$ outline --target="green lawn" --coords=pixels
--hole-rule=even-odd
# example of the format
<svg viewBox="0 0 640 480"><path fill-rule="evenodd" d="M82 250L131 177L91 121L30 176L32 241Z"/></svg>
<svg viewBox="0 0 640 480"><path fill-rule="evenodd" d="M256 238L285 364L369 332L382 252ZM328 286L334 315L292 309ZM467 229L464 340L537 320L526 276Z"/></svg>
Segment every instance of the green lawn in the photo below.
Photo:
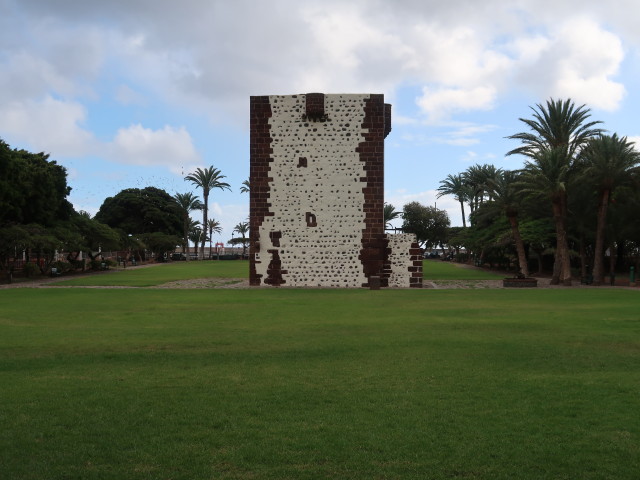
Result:
<svg viewBox="0 0 640 480"><path fill-rule="evenodd" d="M637 479L640 465L640 315L637 291L604 289L486 290L337 290L309 289L197 290L82 289L53 288L0 290L0 479L423 479Z"/></svg>
<svg viewBox="0 0 640 480"><path fill-rule="evenodd" d="M448 262L437 259L423 261L423 278L430 280L495 280L504 278L504 274L500 274L477 268L470 268L465 265L452 262Z"/></svg>
<svg viewBox="0 0 640 480"><path fill-rule="evenodd" d="M154 265L147 268L134 268L115 270L98 274L85 275L55 283L60 286L120 286L143 287L154 286L169 282L194 278L247 278L249 271L249 261L193 261L191 262L178 262ZM479 269L469 268L455 263L438 260L425 260L423 264L424 278L428 280L448 281L453 280L493 280L503 278L503 275Z"/></svg>
<svg viewBox="0 0 640 480"><path fill-rule="evenodd" d="M197 278L248 278L249 272L249 262L245 260L231 260L229 261L206 261L174 262L163 264L156 264L143 268L127 268L109 271L98 274L83 275L72 279L56 283L56 285L67 286L119 286L142 287L154 286L174 281Z"/></svg>

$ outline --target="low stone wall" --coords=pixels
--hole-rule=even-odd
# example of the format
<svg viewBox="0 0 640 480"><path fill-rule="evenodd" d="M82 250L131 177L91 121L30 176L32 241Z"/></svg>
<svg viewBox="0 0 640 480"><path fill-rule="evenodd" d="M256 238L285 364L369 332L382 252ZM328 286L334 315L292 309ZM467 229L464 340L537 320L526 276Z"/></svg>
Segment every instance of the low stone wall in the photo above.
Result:
<svg viewBox="0 0 640 480"><path fill-rule="evenodd" d="M415 234L387 234L388 244L388 262L385 266L385 275L388 279L388 287L413 288L422 288L422 258L419 246L416 242L416 238Z"/></svg>

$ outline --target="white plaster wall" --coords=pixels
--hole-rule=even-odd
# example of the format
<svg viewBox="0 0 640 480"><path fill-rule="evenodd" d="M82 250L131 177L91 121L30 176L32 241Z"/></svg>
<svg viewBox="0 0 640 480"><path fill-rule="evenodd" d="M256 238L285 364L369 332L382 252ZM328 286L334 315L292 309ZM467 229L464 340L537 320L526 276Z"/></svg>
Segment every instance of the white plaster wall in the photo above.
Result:
<svg viewBox="0 0 640 480"><path fill-rule="evenodd" d="M282 263L284 286L360 287L367 282L359 256L362 247L361 238L365 223L363 184L360 178L365 176L364 166L355 150L363 139L364 101L369 95L325 95L325 111L330 120L326 122L301 121L301 117L305 112L305 95L291 96L270 96L272 115L270 121L273 152L269 175L273 180L270 185L269 209L276 215L265 217L259 233L260 250L256 265L256 273L261 274L262 285L267 278L267 269L272 256L266 250L277 249ZM269 232L281 231L280 247L273 247ZM316 214L317 227L307 227L305 212ZM307 168L298 166L300 157L307 157Z"/></svg>
<svg viewBox="0 0 640 480"><path fill-rule="evenodd" d="M388 246L391 252L389 256L389 261L391 265L391 271L388 282L389 287L409 288L411 275L408 269L414 265L411 259L410 251L412 243L416 242L416 238L415 234L386 234L389 241Z"/></svg>

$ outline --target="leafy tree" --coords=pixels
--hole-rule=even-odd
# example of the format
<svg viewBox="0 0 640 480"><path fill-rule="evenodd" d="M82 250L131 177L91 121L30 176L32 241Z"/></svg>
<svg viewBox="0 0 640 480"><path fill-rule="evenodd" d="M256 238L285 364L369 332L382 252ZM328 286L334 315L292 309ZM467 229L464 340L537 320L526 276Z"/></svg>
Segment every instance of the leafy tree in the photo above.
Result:
<svg viewBox="0 0 640 480"><path fill-rule="evenodd" d="M450 225L450 221L446 211L440 210L435 207L421 205L419 202L412 202L403 206L403 231L416 234L417 240L423 247L430 248L438 245L442 247L447 241L448 229Z"/></svg>
<svg viewBox="0 0 640 480"><path fill-rule="evenodd" d="M183 228L183 218L175 199L163 190L153 187L147 187L143 189L132 188L123 190L113 197L108 197L103 203L95 217L96 220L123 231L128 235L139 235L156 232L160 232L169 235L181 235Z"/></svg>
<svg viewBox="0 0 640 480"><path fill-rule="evenodd" d="M146 249L146 245L143 240L141 235L128 234L124 231L120 229L116 229L120 235L120 243L122 248L127 252L126 257L127 258L135 257L140 260L144 257L144 250Z"/></svg>
<svg viewBox="0 0 640 480"><path fill-rule="evenodd" d="M608 207L613 194L618 187L632 185L632 174L640 162L640 155L634 149L632 142L628 142L626 137L619 138L615 133L613 136L601 135L590 140L582 153L583 167L582 175L585 180L596 187L598 196L598 202L596 236L594 255L593 285L600 285L604 280L603 256L605 241L605 233Z"/></svg>
<svg viewBox="0 0 640 480"><path fill-rule="evenodd" d="M82 250L87 251L93 259L92 252L96 252L102 250L114 250L120 248L120 237L117 231L106 225L94 219L88 218L84 215L78 214L73 217L71 224L76 231L82 236L83 240Z"/></svg>
<svg viewBox="0 0 640 480"><path fill-rule="evenodd" d="M192 193L188 192L189 193L179 193L173 196L179 208L183 223L183 251L186 253L188 249L190 222L190 212L194 210L199 210L203 207L199 199ZM186 256L187 261L191 260L188 254Z"/></svg>
<svg viewBox="0 0 640 480"><path fill-rule="evenodd" d="M549 217L539 218L533 218L529 216L519 224L519 229L524 243L529 246L529 252L533 251L537 258L538 264L538 274L542 273L543 269L543 255L550 249L554 242L555 236L553 223Z"/></svg>
<svg viewBox="0 0 640 480"><path fill-rule="evenodd" d="M22 227L27 233L25 249L27 250L27 261L35 257L35 264L41 273L45 273L55 258L56 251L64 248L65 241L72 233L60 227L51 227L47 228L37 224L29 224Z"/></svg>
<svg viewBox="0 0 640 480"><path fill-rule="evenodd" d="M226 177L221 174L221 171L211 166L205 169L197 168L196 171L186 176L185 179L198 187L202 189L204 202L203 215L203 220L202 225L206 226L208 218L208 203L210 191L213 189L230 190L230 186L228 183L220 181ZM201 244L202 250L202 255L204 255L205 240L203 239Z"/></svg>
<svg viewBox="0 0 640 480"><path fill-rule="evenodd" d="M507 155L520 154L530 159L525 163L525 174L526 190L533 196L546 196L551 202L557 237L555 274L552 278L552 283L557 284L561 280L566 285L571 285L571 275L568 242L566 227L567 221L567 188L572 176L577 155L589 139L601 134L602 130L595 126L602 122L588 121L590 110L583 105L578 107L569 99L564 101L549 99L545 106L538 104L533 109L533 119L518 119L528 126L530 131L515 134L506 138L520 141L522 145L508 152Z"/></svg>
<svg viewBox="0 0 640 480"><path fill-rule="evenodd" d="M181 241L181 236L170 235L160 232L152 232L143 235L142 240L147 249L148 249L155 253L157 258L168 252L172 252L175 251L176 247Z"/></svg>
<svg viewBox="0 0 640 480"><path fill-rule="evenodd" d="M5 271L8 267L8 263L9 259L17 256L17 252L21 252L30 246L31 242L31 237L29 232L24 225L19 225L15 224L2 227L0 225L0 269Z"/></svg>
<svg viewBox="0 0 640 480"><path fill-rule="evenodd" d="M69 219L73 211L72 205L66 199L72 189L67 185L66 169L55 162L48 160L50 155L42 153L33 153L23 150L12 150L4 141L0 140L0 225L15 224L39 224L46 227L53 226L56 222Z"/></svg>

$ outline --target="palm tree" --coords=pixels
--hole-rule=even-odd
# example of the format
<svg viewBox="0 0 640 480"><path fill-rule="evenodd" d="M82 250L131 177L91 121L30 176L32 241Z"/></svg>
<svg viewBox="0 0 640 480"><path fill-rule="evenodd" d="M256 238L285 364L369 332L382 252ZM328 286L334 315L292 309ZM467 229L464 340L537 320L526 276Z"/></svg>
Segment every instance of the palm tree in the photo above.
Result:
<svg viewBox="0 0 640 480"><path fill-rule="evenodd" d="M203 231L198 220L194 222L191 222L190 228L189 230L188 239L194 243L195 249L195 253L197 259L198 257L198 245L201 241L204 245L204 241L206 241L206 232Z"/></svg>
<svg viewBox="0 0 640 480"><path fill-rule="evenodd" d="M601 134L602 130L596 127L599 121L587 121L590 116L590 110L584 105L578 107L569 99L564 101L549 99L545 106L538 104L533 109L533 119L518 119L529 127L530 131L518 133L506 138L520 140L521 146L508 152L507 155L520 154L530 159L525 165L525 172L523 178L527 192L533 195L543 195L551 200L557 240L556 256L552 283L557 285L561 281L566 285L571 285L570 261L566 228L567 214L567 187L574 171L574 164L579 153L589 139Z"/></svg>
<svg viewBox="0 0 640 480"><path fill-rule="evenodd" d="M607 212L610 200L616 188L626 185L630 185L633 177L632 172L637 171L637 167L640 162L640 156L633 146L633 142L628 142L626 137L619 138L615 132L612 136L602 135L590 140L582 153L582 157L584 169L582 173L585 179L592 182L596 185L598 193L598 203L595 250L594 254L593 285L600 285L604 280L603 258Z"/></svg>
<svg viewBox="0 0 640 480"><path fill-rule="evenodd" d="M542 197L550 200L556 233L556 257L551 284L557 284L561 281L567 285L571 285L570 259L569 254L566 225L567 215L567 186L569 179L569 166L566 161L564 151L553 149L540 151L532 161L526 162L521 179L519 183L522 188L522 193L533 199Z"/></svg>
<svg viewBox="0 0 640 480"><path fill-rule="evenodd" d="M488 184L492 198L490 202L493 206L505 214L509 222L517 253L520 271L525 277L529 277L528 264L526 256L524 244L519 228L519 214L521 199L521 195L518 186L518 180L520 173L516 171L500 171L496 178L492 179Z"/></svg>
<svg viewBox="0 0 640 480"><path fill-rule="evenodd" d="M463 182L466 186L465 191L459 192L466 196L472 213L484 199L485 195L489 194L489 182L500 174L501 170L490 164L480 165L476 165L469 167L466 171L461 174Z"/></svg>
<svg viewBox="0 0 640 480"><path fill-rule="evenodd" d="M249 180L246 180L242 182L242 185L240 189L240 193L250 193L251 187L250 189L250 184Z"/></svg>
<svg viewBox="0 0 640 480"><path fill-rule="evenodd" d="M226 189L231 190L229 184L221 181L225 176L221 174L221 171L211 166L205 169L197 168L196 171L186 176L185 179L198 187L202 188L204 201L203 206L203 220L202 225L207 225L208 215L208 203L210 191L215 188L223 190ZM202 240L202 257L204 254L204 240Z"/></svg>
<svg viewBox="0 0 640 480"><path fill-rule="evenodd" d="M247 235L249 232L249 222L241 222L235 226L232 233L237 233L241 236L241 240L243 245L243 257L246 253L246 246L248 239Z"/></svg>
<svg viewBox="0 0 640 480"><path fill-rule="evenodd" d="M401 217L402 212L396 211L394 206L385 202L383 209L383 216L385 227L385 229L392 229L390 222L395 219Z"/></svg>
<svg viewBox="0 0 640 480"><path fill-rule="evenodd" d="M207 224L209 231L209 240L210 244L209 257L211 260L212 245L212 241L213 233L221 233L222 229L220 223L214 219L209 219L207 223Z"/></svg>
<svg viewBox="0 0 640 480"><path fill-rule="evenodd" d="M439 198L445 195L452 195L456 201L460 202L462 217L463 228L464 226L466 229L466 217L464 207L464 203L470 200L469 195L470 190L463 174L452 175L450 173L444 180L440 181L440 186L437 190L439 191L437 198Z"/></svg>
<svg viewBox="0 0 640 480"><path fill-rule="evenodd" d="M521 132L506 138L521 141L521 146L508 152L507 155L520 154L533 158L542 150L559 149L564 155L567 161L574 161L577 154L589 139L603 133L602 129L596 127L601 121L586 122L590 115L590 110L584 105L577 108L570 98L564 101L551 99L546 102L546 108L539 103L534 107L530 107L533 112L533 119L518 118L534 132Z"/></svg>
<svg viewBox="0 0 640 480"><path fill-rule="evenodd" d="M183 219L183 250L185 253L187 261L191 259L188 253L188 248L190 220L190 211L202 209L202 205L199 199L192 193L188 192L189 193L177 193L173 197L178 205Z"/></svg>

